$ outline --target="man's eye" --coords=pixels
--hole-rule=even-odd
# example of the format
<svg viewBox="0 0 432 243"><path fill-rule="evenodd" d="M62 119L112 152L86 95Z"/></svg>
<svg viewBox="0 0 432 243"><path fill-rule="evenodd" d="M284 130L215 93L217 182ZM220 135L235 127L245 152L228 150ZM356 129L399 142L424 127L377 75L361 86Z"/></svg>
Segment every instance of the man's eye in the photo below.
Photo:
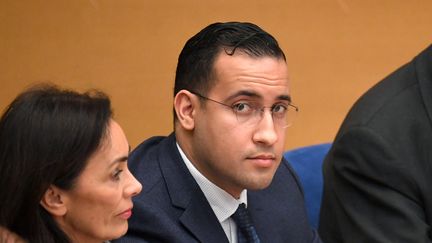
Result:
<svg viewBox="0 0 432 243"><path fill-rule="evenodd" d="M287 110L287 106L285 105L279 104L277 104L273 106L272 111L273 113L280 114L284 114Z"/></svg>
<svg viewBox="0 0 432 243"><path fill-rule="evenodd" d="M251 105L247 103L238 103L233 105L233 110L237 113L248 113L252 111L253 109Z"/></svg>

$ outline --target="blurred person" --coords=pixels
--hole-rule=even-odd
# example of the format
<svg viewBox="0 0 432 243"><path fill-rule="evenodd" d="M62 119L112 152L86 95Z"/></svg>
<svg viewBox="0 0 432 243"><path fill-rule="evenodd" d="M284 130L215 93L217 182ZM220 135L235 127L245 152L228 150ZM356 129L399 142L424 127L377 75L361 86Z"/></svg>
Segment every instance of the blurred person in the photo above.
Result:
<svg viewBox="0 0 432 243"><path fill-rule="evenodd" d="M99 91L90 91L83 94L67 90L62 90L52 85L40 85L27 90L17 96L5 111L0 120L0 225L9 230L9 236L16 234L26 241L46 243L55 242L102 242L119 237L125 234L128 228L128 219L131 215L133 204L131 198L140 192L141 185L128 170L127 164L130 148L122 128L113 120L109 97Z"/></svg>
<svg viewBox="0 0 432 243"><path fill-rule="evenodd" d="M364 94L354 105L340 128L333 145L324 162L324 192L320 216L319 231L323 241L334 243L432 243L432 195L431 190L432 176L432 46L430 46L411 61L395 71Z"/></svg>
<svg viewBox="0 0 432 243"><path fill-rule="evenodd" d="M19 236L5 228L0 226L0 243L27 243L26 241Z"/></svg>

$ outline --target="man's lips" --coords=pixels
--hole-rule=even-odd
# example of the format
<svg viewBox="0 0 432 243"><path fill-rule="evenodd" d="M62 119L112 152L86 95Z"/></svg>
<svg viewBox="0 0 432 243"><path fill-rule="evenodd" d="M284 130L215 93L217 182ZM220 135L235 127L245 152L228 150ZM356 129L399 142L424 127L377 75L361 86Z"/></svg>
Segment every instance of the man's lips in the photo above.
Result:
<svg viewBox="0 0 432 243"><path fill-rule="evenodd" d="M252 161L253 163L259 167L264 167L264 168L272 166L276 158L274 155L270 154L260 154L262 155L257 155L248 157L247 159Z"/></svg>
<svg viewBox="0 0 432 243"><path fill-rule="evenodd" d="M272 154L256 154L258 155L248 156L248 159L252 159L265 160L275 160L276 157Z"/></svg>
<svg viewBox="0 0 432 243"><path fill-rule="evenodd" d="M255 159L275 159L275 156L273 155L256 155L258 156L253 156L250 158Z"/></svg>

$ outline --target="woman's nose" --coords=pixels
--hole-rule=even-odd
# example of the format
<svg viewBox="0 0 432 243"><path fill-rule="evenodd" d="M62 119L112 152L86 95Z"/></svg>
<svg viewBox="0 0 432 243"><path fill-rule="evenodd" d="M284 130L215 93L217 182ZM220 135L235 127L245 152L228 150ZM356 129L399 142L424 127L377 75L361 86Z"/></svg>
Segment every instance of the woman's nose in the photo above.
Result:
<svg viewBox="0 0 432 243"><path fill-rule="evenodd" d="M141 192L142 188L142 186L140 182L131 174L129 170L128 169L129 182L126 189L125 188L125 192L128 197L132 197L137 195Z"/></svg>

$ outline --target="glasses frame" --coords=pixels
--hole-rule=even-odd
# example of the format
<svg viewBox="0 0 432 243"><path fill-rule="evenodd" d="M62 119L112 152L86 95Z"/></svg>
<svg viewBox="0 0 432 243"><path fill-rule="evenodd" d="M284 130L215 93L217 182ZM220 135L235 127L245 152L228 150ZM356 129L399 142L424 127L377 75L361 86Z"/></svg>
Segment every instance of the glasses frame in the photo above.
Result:
<svg viewBox="0 0 432 243"><path fill-rule="evenodd" d="M204 96L197 92L188 90L190 91L189 92L205 100L211 101L220 105L230 108L235 115L236 115L238 121L238 116L233 105L229 105L219 101L212 99L208 97ZM263 113L265 108L269 108L270 110L271 116L272 114L273 123L276 124L274 121L274 118L272 108L274 107L267 107L263 106L255 110L260 110L262 114ZM296 115L299 111L299 107L290 103L287 105L293 108L294 108L295 113ZM283 126L282 127L282 128L286 128L291 126L294 123L292 122ZM289 109L288 107L287 109Z"/></svg>

